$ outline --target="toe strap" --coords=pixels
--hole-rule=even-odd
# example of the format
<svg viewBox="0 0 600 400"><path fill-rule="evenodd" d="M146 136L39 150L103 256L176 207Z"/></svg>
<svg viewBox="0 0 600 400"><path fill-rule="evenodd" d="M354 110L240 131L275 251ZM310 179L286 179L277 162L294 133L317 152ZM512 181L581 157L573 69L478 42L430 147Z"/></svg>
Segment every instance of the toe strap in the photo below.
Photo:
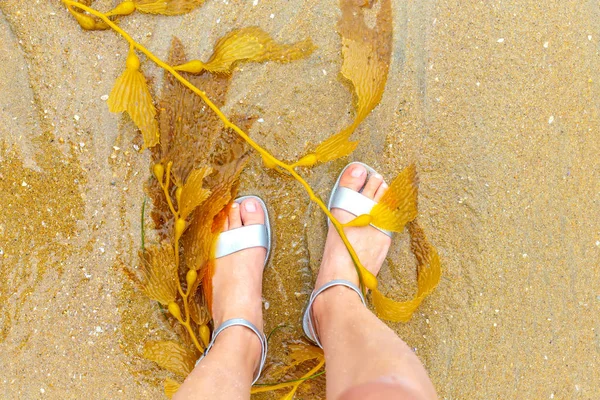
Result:
<svg viewBox="0 0 600 400"><path fill-rule="evenodd" d="M350 288L358 294L364 306L366 306L366 301L360 289L353 283L349 281L340 279L336 279L329 282L312 292L306 309L303 316L303 329L306 336L321 348L323 348L315 328L312 310L312 306L317 296L329 288L336 286L344 286Z"/></svg>
<svg viewBox="0 0 600 400"><path fill-rule="evenodd" d="M264 265L266 266L270 253L272 237L268 210L263 200L256 196L241 196L234 201L240 205L245 200L251 198L258 202L263 211L265 220L263 224L246 225L223 232L219 236L217 240L215 252L215 258L221 258L236 252L255 247L264 247L267 251L265 258Z"/></svg>
<svg viewBox="0 0 600 400"><path fill-rule="evenodd" d="M215 256L217 259L245 249L256 247L263 247L268 250L269 246L269 237L266 226L261 224L257 224L253 225L248 225L222 232L219 236L216 247Z"/></svg>
<svg viewBox="0 0 600 400"><path fill-rule="evenodd" d="M205 350L203 355L197 360L196 365L205 357L213 346L218 335L226 329L233 326L242 326L248 328L258 336L261 344L261 353L260 362L253 381L252 385L258 381L264 367L268 348L266 336L253 324L248 320L241 318L233 318L225 321L215 330L213 332L211 341Z"/></svg>

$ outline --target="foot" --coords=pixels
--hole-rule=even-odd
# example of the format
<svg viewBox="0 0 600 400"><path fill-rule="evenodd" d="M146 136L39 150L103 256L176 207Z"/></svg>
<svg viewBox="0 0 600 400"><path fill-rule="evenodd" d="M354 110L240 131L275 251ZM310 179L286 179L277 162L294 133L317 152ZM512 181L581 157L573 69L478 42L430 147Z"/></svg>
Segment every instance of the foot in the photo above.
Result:
<svg viewBox="0 0 600 400"><path fill-rule="evenodd" d="M333 279L343 279L352 282L358 286L359 280L354 264L346 248L339 235L330 222L322 261L315 286L316 290ZM364 227L350 227L343 229L347 237L357 254L359 259L364 267L375 275L378 273L387 255L391 242L391 238L372 226ZM378 173L367 178L367 170L361 164L354 164L345 170L340 180L340 186L354 190L377 202L389 187ZM356 217L352 214L340 209L332 209L332 214L342 223L348 222Z"/></svg>
<svg viewBox="0 0 600 400"><path fill-rule="evenodd" d="M215 271L213 278L213 297L212 312L215 328L219 327L224 321L233 318L243 318L249 321L262 331L263 326L262 305L262 284L264 260L266 255L266 249L259 247L242 250L216 260ZM223 331L216 340L215 347L221 342L226 342L235 348L242 347L243 353L249 355L248 362L253 371L259 364L261 349L259 338L247 328L240 326L233 326ZM250 198L244 200L241 204L233 203L224 227L224 231L254 224L264 224L265 218L262 206L254 199Z"/></svg>

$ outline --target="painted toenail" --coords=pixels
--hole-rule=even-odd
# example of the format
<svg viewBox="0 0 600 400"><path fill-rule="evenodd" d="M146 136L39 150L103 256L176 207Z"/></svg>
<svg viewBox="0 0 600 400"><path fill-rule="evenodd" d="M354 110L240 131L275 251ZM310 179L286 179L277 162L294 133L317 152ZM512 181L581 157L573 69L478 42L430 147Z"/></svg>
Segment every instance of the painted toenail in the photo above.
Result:
<svg viewBox="0 0 600 400"><path fill-rule="evenodd" d="M363 176L365 172L365 169L360 167L357 167L353 169L351 173L351 176L357 178Z"/></svg>
<svg viewBox="0 0 600 400"><path fill-rule="evenodd" d="M238 208L239 206L239 204L235 202L234 202L231 207L232 208Z"/></svg>
<svg viewBox="0 0 600 400"><path fill-rule="evenodd" d="M383 179L382 175L378 174L376 174L372 177L378 180Z"/></svg>
<svg viewBox="0 0 600 400"><path fill-rule="evenodd" d="M255 201L246 201L244 204L245 210L248 212L255 212L256 210L256 206L254 202Z"/></svg>

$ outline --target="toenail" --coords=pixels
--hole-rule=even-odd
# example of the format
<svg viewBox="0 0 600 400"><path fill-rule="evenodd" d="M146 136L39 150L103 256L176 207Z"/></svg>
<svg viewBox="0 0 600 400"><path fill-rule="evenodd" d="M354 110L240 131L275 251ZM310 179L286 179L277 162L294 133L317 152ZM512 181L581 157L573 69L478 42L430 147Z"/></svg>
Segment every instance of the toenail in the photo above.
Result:
<svg viewBox="0 0 600 400"><path fill-rule="evenodd" d="M373 179L374 178L378 180L383 179L382 175L378 174L374 174L376 175L373 175Z"/></svg>
<svg viewBox="0 0 600 400"><path fill-rule="evenodd" d="M255 201L246 201L244 204L245 210L248 212L255 212L256 210L256 206L254 202Z"/></svg>
<svg viewBox="0 0 600 400"><path fill-rule="evenodd" d="M235 202L234 202L231 207L232 208L238 208L239 206L239 204Z"/></svg>
<svg viewBox="0 0 600 400"><path fill-rule="evenodd" d="M357 178L363 176L365 172L365 169L361 167L357 167L353 169L351 173L351 176Z"/></svg>
<svg viewBox="0 0 600 400"><path fill-rule="evenodd" d="M389 187L387 183L383 182L381 186L381 187L385 189Z"/></svg>

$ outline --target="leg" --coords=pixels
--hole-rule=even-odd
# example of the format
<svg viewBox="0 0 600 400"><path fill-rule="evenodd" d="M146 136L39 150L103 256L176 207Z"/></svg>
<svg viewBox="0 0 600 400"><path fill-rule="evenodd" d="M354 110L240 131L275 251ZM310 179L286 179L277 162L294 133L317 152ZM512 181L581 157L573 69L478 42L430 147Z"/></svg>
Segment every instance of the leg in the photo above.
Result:
<svg viewBox="0 0 600 400"><path fill-rule="evenodd" d="M194 399L249 399L252 380L259 363L261 348L257 335L245 327L235 326L226 329L218 336L212 349L190 374L174 397L175 400ZM212 313L216 327L229 318L246 318L262 331L262 306L261 301L263 264L266 253L265 248L252 248L235 253L217 260L213 282L213 300ZM234 203L225 226L225 230L236 228L245 225L264 223L264 215L259 204L254 199L247 199L239 206Z"/></svg>
<svg viewBox="0 0 600 400"><path fill-rule="evenodd" d="M398 336L363 305L355 292L345 287L337 286L324 291L314 302L313 311L317 331L324 348L327 374L327 399L436 399L436 394L424 368L418 358ZM334 227L329 229L322 263L315 287L317 288L334 279L345 279L358 284L358 277L351 259ZM392 239L372 227L355 227L345 231L365 267L376 275L386 256ZM362 193L376 201L382 196L387 187L380 175L371 176L366 183L367 173L363 166L355 165L346 170L340 182L341 185L358 191L364 186ZM354 217L342 210L334 209L333 214L342 222L347 222Z"/></svg>

